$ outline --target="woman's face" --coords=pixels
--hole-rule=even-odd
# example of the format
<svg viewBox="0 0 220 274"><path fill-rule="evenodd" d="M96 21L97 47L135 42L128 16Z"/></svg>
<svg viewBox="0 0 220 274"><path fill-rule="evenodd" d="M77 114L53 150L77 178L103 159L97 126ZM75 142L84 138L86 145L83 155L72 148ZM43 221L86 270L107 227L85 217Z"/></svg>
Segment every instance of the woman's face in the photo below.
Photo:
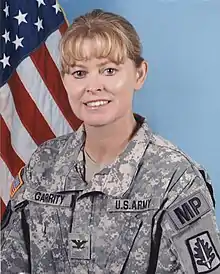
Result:
<svg viewBox="0 0 220 274"><path fill-rule="evenodd" d="M70 69L70 74L65 74L63 80L68 96L70 104L75 115L87 125L92 126L102 126L110 124L114 122L118 119L122 118L128 115L130 116L132 112L132 103L134 91L141 88L145 80L147 67L145 62L140 69L137 69L134 64L129 58L125 59L125 63L117 65L106 58L97 59L99 58L92 58L88 60L76 62L75 66ZM90 41L85 41L84 46L84 50L89 50L93 46Z"/></svg>

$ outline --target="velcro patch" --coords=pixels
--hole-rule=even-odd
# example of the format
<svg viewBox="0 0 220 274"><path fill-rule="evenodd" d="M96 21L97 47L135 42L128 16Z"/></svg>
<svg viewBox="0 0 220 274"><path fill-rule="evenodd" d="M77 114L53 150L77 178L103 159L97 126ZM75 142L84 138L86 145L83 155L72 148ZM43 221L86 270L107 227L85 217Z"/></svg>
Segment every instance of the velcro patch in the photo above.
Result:
<svg viewBox="0 0 220 274"><path fill-rule="evenodd" d="M211 206L209 204L206 200L205 196L203 195L201 191L197 191L199 192L194 193L185 199L181 200L180 202L169 208L168 213L169 216L177 229L179 230L185 227L211 210Z"/></svg>
<svg viewBox="0 0 220 274"><path fill-rule="evenodd" d="M79 233L75 232L71 232L70 234L69 232L69 255L70 259L87 260L89 260L91 256L91 238L89 234L90 233L82 233L84 232Z"/></svg>
<svg viewBox="0 0 220 274"><path fill-rule="evenodd" d="M10 198L13 198L15 194L20 188L23 184L24 184L21 178L21 172L23 168L21 168L21 169L18 174L18 175L12 183L10 189Z"/></svg>
<svg viewBox="0 0 220 274"><path fill-rule="evenodd" d="M150 197L152 198L144 199L120 199L112 198L108 199L107 210L107 211L112 212L143 212L149 210L154 210L159 208L160 206L160 197Z"/></svg>
<svg viewBox="0 0 220 274"><path fill-rule="evenodd" d="M220 260L219 255L216 250L215 246L212 240L208 231L205 231L192 237L186 240L186 244L190 255L195 273L199 274L204 273L209 273L216 269L220 266Z"/></svg>

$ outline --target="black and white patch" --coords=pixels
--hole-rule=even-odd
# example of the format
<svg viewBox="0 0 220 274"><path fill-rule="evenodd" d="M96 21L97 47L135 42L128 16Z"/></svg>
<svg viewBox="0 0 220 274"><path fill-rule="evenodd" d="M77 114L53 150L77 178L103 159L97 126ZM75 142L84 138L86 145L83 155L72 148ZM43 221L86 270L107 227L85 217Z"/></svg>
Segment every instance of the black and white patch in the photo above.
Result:
<svg viewBox="0 0 220 274"><path fill-rule="evenodd" d="M201 233L190 238L186 240L186 244L191 258L194 269L196 274L206 273L210 273L214 270L218 268L220 265L220 260L219 255L216 250L214 243L213 243L208 231L205 231Z"/></svg>

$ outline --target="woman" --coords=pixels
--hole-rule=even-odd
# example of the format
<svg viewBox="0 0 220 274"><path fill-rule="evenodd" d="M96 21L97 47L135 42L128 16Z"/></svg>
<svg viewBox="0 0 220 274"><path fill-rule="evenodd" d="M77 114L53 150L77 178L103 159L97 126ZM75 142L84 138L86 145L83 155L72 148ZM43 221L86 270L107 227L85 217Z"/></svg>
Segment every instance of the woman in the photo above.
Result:
<svg viewBox="0 0 220 274"><path fill-rule="evenodd" d="M2 273L147 273L189 273L220 273L219 243L214 212L214 202L211 185L205 173L180 150L160 137L152 133L143 117L132 113L132 103L134 92L142 87L147 73L147 63L141 56L141 47L139 38L133 26L121 16L99 10L95 10L76 19L66 32L61 42L61 51L62 77L72 109L83 124L77 132L51 140L41 145L31 158L29 164L22 169L11 188L11 198L2 225L3 229L2 252Z"/></svg>

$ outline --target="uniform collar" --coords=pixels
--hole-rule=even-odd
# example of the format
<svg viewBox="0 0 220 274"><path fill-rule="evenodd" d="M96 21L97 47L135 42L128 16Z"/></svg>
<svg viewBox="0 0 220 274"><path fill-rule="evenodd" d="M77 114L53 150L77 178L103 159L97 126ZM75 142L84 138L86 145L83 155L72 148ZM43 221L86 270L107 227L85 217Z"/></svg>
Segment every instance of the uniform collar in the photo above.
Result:
<svg viewBox="0 0 220 274"><path fill-rule="evenodd" d="M57 191L59 191L84 190L87 185L82 179L78 171L79 166L83 166L83 160L78 160L78 156L84 145L85 141L85 134L84 125L82 124L77 131L73 133L67 141L65 145L60 152L53 168L54 174L55 184L57 188ZM71 183L67 178L71 176L72 174Z"/></svg>
<svg viewBox="0 0 220 274"><path fill-rule="evenodd" d="M151 139L152 134L147 124L144 120L144 118L138 115L135 115L136 120L142 124L132 139L128 144L126 148L123 153L119 155L113 163L109 165L93 178L92 182L89 186L84 192L95 191L99 191L109 196L118 197L125 197L130 191L132 187L132 184L141 164L143 156L146 150Z"/></svg>
<svg viewBox="0 0 220 274"><path fill-rule="evenodd" d="M138 171L141 161L151 139L152 133L147 124L144 118L136 114L135 113L135 118L141 126L128 144L124 151L119 155L113 163L107 166L99 173L95 176L90 183L84 182L80 175L77 177L76 169L83 168L84 160L80 153L84 147L85 139L85 132L83 124L72 137L68 141L64 149L61 151L59 159L54 167L56 174L56 178L61 184L61 190L83 190L83 193L87 193L93 191L100 191L107 195L118 197L125 197L131 188L132 186L133 179Z"/></svg>

